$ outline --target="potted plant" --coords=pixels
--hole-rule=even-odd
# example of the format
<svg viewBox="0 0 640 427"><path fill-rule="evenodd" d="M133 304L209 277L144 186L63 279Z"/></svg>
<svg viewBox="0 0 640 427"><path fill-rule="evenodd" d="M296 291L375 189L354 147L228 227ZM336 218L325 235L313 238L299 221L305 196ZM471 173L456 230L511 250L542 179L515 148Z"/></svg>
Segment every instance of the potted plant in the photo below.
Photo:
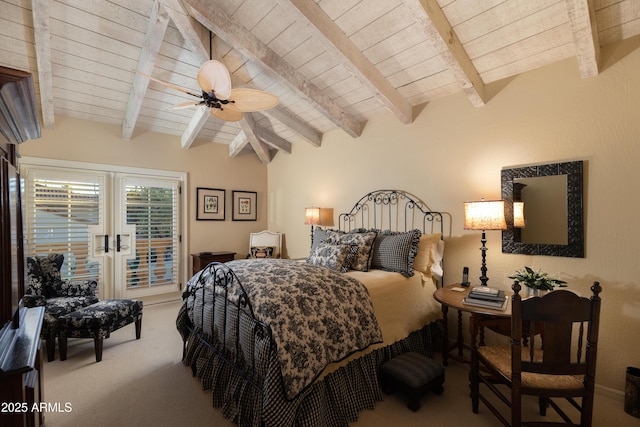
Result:
<svg viewBox="0 0 640 427"><path fill-rule="evenodd" d="M553 290L556 286L561 287L567 287L566 282L539 269L537 271L530 267L526 266L522 269L518 270L511 276L508 277L511 279L515 279L529 288L529 295L540 295L544 292Z"/></svg>

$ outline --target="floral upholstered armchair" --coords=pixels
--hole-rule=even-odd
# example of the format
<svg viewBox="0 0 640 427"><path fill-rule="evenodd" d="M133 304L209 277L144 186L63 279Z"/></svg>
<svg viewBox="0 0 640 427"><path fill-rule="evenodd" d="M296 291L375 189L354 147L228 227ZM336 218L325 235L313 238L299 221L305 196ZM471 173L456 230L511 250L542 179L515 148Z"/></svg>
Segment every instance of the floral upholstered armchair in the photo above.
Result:
<svg viewBox="0 0 640 427"><path fill-rule="evenodd" d="M74 281L62 280L60 271L64 261L64 254L51 253L45 256L27 257L27 287L23 300L23 305L28 308L40 306L45 307L44 321L43 322L41 336L46 342L48 362L55 359L55 339L58 334L57 325L57 318L98 302L96 295L97 282L93 280L86 280Z"/></svg>

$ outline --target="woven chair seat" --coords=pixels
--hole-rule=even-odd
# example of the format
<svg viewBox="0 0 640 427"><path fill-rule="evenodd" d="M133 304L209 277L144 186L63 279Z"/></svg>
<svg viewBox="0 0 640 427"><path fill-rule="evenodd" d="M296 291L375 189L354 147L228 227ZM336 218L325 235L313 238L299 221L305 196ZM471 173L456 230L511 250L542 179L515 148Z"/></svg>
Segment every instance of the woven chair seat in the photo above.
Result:
<svg viewBox="0 0 640 427"><path fill-rule="evenodd" d="M551 389L557 391L575 391L577 395L581 394L584 387L583 383L582 376L562 375L553 375L523 372L521 376L522 380L521 385L523 389ZM511 346L482 346L478 348L478 355L486 360L506 378L511 378ZM530 360L530 348L523 347L521 353L521 360ZM542 362L543 351L539 349L534 349L534 361Z"/></svg>

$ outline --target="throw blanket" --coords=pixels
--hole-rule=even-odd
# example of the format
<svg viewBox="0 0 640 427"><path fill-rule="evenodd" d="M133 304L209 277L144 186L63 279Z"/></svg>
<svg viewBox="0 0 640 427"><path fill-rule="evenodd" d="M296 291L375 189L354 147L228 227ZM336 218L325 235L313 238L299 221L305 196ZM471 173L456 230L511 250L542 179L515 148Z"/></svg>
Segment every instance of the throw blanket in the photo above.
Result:
<svg viewBox="0 0 640 427"><path fill-rule="evenodd" d="M286 397L290 400L313 382L328 364L341 360L355 352L382 341L382 337L366 287L359 281L346 275L327 268L289 260L269 259L270 260L251 259L227 262L227 266L235 273L247 293L256 318L270 326L276 344ZM188 282L196 282L198 274Z"/></svg>

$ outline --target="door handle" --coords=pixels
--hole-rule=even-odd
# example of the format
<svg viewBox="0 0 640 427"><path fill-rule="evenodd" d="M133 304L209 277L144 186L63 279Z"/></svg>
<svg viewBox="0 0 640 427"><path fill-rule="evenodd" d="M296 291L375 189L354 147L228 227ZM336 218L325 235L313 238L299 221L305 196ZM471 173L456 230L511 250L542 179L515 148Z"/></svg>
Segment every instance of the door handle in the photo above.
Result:
<svg viewBox="0 0 640 427"><path fill-rule="evenodd" d="M105 234L104 239L104 249L105 253L108 253L109 251L109 238L108 234Z"/></svg>
<svg viewBox="0 0 640 427"><path fill-rule="evenodd" d="M126 250L130 248L130 246L125 244L122 244L123 242L122 236L119 234L117 235L116 236L116 251L119 252L122 250Z"/></svg>

